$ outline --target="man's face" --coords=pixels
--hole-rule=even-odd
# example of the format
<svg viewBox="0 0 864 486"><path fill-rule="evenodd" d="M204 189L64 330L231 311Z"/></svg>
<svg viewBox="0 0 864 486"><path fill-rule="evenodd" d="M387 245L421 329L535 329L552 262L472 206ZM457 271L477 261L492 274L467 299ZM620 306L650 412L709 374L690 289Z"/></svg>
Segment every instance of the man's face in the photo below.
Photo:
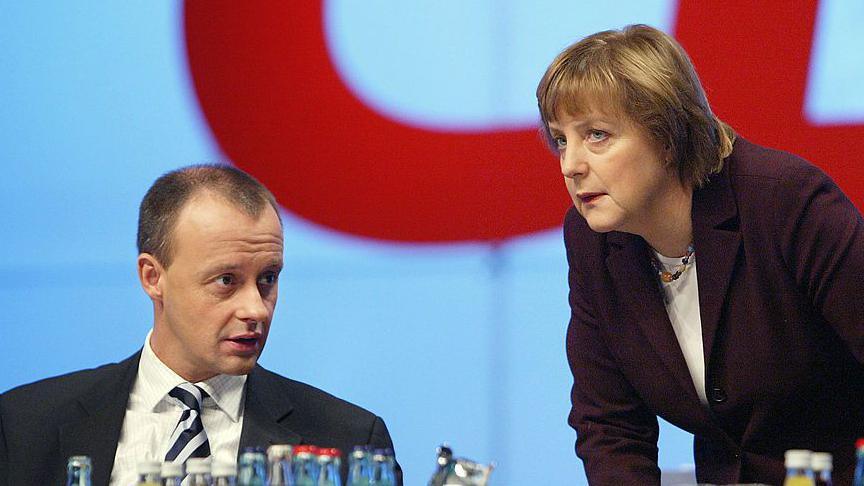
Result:
<svg viewBox="0 0 864 486"><path fill-rule="evenodd" d="M278 277L282 267L283 238L281 225L275 210L267 205L258 218L251 217L211 193L203 192L194 196L181 210L172 233L173 258L168 268L163 268L154 258L153 268L160 273L155 281L147 279L146 270L142 275L142 281L156 282L151 289L144 287L154 300L155 322L150 344L156 355L175 372L192 383L220 374L245 375L254 367L266 341L278 294ZM139 257L139 270L146 265L147 254Z"/></svg>

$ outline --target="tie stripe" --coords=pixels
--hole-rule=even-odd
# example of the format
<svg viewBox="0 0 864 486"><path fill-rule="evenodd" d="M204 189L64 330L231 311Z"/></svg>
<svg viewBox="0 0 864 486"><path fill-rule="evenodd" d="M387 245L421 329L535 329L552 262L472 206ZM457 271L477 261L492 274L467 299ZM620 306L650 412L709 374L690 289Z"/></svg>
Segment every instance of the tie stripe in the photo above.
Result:
<svg viewBox="0 0 864 486"><path fill-rule="evenodd" d="M169 441L172 445L164 458L166 462L184 462L191 457L205 458L210 456L209 442L206 435L201 418L201 404L206 394L202 389L189 383L183 383L171 390L168 395L177 400L184 409Z"/></svg>

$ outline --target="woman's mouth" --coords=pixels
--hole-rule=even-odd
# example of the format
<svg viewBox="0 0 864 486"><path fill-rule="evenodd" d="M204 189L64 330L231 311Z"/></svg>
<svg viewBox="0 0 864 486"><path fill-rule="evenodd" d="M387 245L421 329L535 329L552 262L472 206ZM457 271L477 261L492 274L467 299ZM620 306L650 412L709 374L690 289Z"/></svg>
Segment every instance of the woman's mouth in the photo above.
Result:
<svg viewBox="0 0 864 486"><path fill-rule="evenodd" d="M590 204L594 202L606 193L594 192L589 193L581 193L577 195L580 201L584 204Z"/></svg>

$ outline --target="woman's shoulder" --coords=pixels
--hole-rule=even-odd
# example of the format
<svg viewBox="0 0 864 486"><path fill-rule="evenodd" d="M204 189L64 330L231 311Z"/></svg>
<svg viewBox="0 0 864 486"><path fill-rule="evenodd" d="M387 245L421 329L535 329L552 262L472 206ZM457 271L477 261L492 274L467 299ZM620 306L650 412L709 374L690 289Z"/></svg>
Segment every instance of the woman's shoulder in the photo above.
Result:
<svg viewBox="0 0 864 486"><path fill-rule="evenodd" d="M801 157L792 153L755 144L739 136L736 140L731 155L727 158L724 170L734 180L759 179L781 182L804 178L804 179L816 177L820 179L827 178L824 172L812 163Z"/></svg>

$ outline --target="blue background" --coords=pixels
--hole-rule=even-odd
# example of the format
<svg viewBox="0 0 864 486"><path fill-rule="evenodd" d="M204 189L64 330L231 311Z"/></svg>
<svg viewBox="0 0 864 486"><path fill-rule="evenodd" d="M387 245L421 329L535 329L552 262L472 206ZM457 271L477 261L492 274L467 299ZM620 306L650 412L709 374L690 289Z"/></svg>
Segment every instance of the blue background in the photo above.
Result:
<svg viewBox="0 0 864 486"><path fill-rule="evenodd" d="M135 276L137 205L150 183L163 172L188 163L225 161L199 110L187 69L180 2L20 2L0 1L0 201L0 371L0 391L41 378L125 358L140 347L151 324L151 306ZM584 484L583 468L572 452L575 433L566 425L571 381L563 349L568 315L565 260L559 229L500 244L410 245L372 242L329 231L285 213L286 262L276 315L262 364L280 373L313 384L378 413L387 420L408 485L425 484L434 467L435 446L447 440L459 455L497 463L494 484ZM380 112L408 124L446 130L532 125L537 122L533 90L546 65L565 45L591 32L638 22L671 29L676 4L665 0L618 2L600 9L597 2L515 1L423 2L341 0L327 3L325 20L331 51L342 76L362 100ZM864 8L856 2L835 0L821 2L805 110L818 122L856 122L864 118L862 30L858 28ZM666 471L692 464L692 436L663 423L659 463Z"/></svg>

